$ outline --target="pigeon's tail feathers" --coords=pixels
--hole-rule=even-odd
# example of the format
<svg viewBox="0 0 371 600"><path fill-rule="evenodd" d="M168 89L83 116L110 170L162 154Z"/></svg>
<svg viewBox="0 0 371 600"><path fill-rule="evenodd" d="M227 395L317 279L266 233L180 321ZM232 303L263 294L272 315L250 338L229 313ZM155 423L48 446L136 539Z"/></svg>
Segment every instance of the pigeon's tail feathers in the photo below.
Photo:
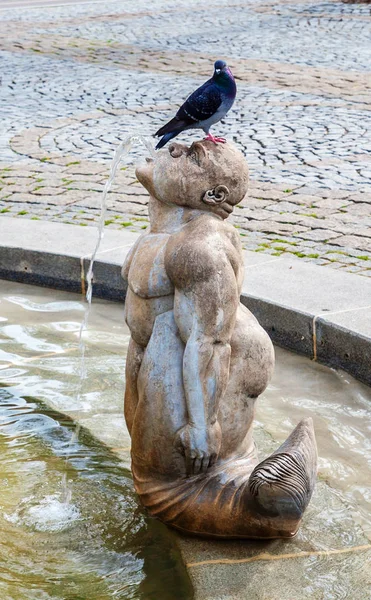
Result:
<svg viewBox="0 0 371 600"><path fill-rule="evenodd" d="M178 135L179 131L174 131L166 134L162 137L156 146L156 150L160 149L169 141Z"/></svg>
<svg viewBox="0 0 371 600"><path fill-rule="evenodd" d="M190 124L183 120L181 120L176 116L166 124L157 131L154 135L155 137L162 136L169 133L174 132L180 133L183 129L189 125Z"/></svg>

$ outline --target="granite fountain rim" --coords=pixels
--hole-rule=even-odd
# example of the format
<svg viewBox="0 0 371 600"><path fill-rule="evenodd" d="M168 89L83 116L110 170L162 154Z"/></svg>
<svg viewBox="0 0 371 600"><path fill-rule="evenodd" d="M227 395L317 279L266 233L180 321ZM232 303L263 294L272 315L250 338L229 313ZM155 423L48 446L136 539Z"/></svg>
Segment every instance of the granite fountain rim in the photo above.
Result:
<svg viewBox="0 0 371 600"><path fill-rule="evenodd" d="M245 267L245 278L240 299L255 315L275 344L313 359L328 366L342 369L367 384L371 386L371 279L362 276L304 262L296 257L289 258L244 251ZM68 291L86 293L86 275L97 238L97 228L0 216L0 279L10 280ZM94 296L109 300L123 301L126 293L125 284L121 277L121 268L127 253L140 234L128 231L105 230L103 240L97 256L94 271Z"/></svg>

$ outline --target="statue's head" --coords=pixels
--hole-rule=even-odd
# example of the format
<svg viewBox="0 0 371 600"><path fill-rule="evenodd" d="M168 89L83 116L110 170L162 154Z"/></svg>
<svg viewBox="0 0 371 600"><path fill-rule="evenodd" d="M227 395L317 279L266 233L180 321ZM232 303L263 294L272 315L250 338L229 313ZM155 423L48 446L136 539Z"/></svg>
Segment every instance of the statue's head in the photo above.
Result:
<svg viewBox="0 0 371 600"><path fill-rule="evenodd" d="M233 211L233 207L241 201L247 192L248 182L248 167L245 159L241 152L231 143L215 144L210 141L199 141L194 143L189 147L179 143L170 143L167 149L159 151L154 159L147 159L147 163L138 167L136 171L137 178L153 197L168 205L174 204L215 213L225 219Z"/></svg>

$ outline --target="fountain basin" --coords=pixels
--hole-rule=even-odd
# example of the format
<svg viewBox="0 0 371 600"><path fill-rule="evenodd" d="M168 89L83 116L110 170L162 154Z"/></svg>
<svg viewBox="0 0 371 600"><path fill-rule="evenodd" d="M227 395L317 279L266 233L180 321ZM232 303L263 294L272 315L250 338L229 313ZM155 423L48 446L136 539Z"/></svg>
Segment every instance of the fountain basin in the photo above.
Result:
<svg viewBox="0 0 371 600"><path fill-rule="evenodd" d="M121 304L95 301L85 336L87 376L79 393L80 365L77 337L85 308L80 295L0 281L0 315L1 364L3 426L0 430L8 482L1 499L5 515L3 523L7 540L22 540L22 552L9 561L9 547L4 546L16 599L40 598L40 590L48 592L41 567L51 547L60 570L54 577L64 589L94 599L93 590L98 589L96 598L193 598L185 565L194 585L196 598L260 599L287 600L346 598L365 599L370 597L369 563L371 555L371 390L342 372L332 370L289 352L278 349L275 376L266 392L259 399L254 435L263 458L277 446L300 419L310 415L314 418L319 454L319 481L297 537L291 541L252 542L210 542L173 534L158 522L145 516L137 504L131 485L129 466L130 440L125 428L122 407L124 388L123 367L128 339ZM72 445L70 460L64 442L72 437L75 422L83 427L79 448ZM66 507L62 500L61 476L66 470L71 487L71 503ZM31 565L35 565L37 576L29 593ZM15 460L13 444L18 450L26 453L24 461ZM76 579L80 588L67 588L67 577ZM33 416L27 428L22 416ZM138 527L139 532L134 544L130 538ZM32 550L36 543L41 549L37 557ZM183 555L176 555L175 539ZM19 569L20 555L27 569ZM99 556L99 570L91 556ZM71 559L72 554L77 565L75 572ZM120 550L114 561L111 554ZM9 588L3 587L5 598Z"/></svg>

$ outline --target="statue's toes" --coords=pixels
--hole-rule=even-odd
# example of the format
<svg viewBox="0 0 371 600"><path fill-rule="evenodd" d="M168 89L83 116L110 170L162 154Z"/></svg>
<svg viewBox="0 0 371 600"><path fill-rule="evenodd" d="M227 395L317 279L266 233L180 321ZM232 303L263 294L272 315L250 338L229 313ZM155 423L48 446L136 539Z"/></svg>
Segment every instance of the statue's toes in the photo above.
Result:
<svg viewBox="0 0 371 600"><path fill-rule="evenodd" d="M284 520L293 521L300 520L310 500L315 484L317 469L317 453L312 421L311 419L302 420L289 437L276 452L258 465L251 474L249 481L249 488L252 501L258 513L269 518L277 517Z"/></svg>

